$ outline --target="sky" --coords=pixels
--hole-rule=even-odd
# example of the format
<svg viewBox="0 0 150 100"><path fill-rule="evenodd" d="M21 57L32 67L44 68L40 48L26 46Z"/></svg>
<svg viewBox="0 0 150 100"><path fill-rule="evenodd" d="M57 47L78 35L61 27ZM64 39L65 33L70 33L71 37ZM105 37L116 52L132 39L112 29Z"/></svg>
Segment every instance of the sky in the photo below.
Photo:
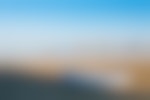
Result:
<svg viewBox="0 0 150 100"><path fill-rule="evenodd" d="M3 55L8 55L15 54L13 55L19 54L17 55L43 52L57 51L60 52L68 52L72 50L76 47L89 46L102 47L102 45L107 45L111 48L113 46L118 45L118 46L131 44L131 42L142 41L146 44L150 43L149 38L150 40L150 1L148 0L0 0L0 49L1 47L0 54Z"/></svg>

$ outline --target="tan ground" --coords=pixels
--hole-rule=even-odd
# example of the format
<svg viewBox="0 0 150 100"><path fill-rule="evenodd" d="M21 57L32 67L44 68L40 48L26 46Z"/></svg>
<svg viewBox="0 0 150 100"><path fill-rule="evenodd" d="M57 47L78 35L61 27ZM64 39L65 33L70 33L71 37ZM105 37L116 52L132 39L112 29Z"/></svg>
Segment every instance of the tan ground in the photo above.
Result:
<svg viewBox="0 0 150 100"><path fill-rule="evenodd" d="M117 86L119 91L127 91L141 93L150 93L150 59L145 57L122 57L120 58L107 56L98 58L89 56L79 56L81 57L76 57L69 59L62 59L54 58L56 59L44 58L45 57L41 58L40 57L35 59L34 58L21 61L21 59L19 62L17 61L9 64L15 66L17 66L10 69L26 72L24 73L30 74L34 76L49 78L58 78L62 74L66 72L66 70L75 70L79 72L79 73L83 73L87 75L93 73L97 75L110 75L107 77L113 78L117 77L114 75L117 75L124 79L123 83L121 83L123 81L118 81L119 83L116 84L122 84ZM18 67L21 66L23 67ZM117 87L115 87L116 88L117 90Z"/></svg>

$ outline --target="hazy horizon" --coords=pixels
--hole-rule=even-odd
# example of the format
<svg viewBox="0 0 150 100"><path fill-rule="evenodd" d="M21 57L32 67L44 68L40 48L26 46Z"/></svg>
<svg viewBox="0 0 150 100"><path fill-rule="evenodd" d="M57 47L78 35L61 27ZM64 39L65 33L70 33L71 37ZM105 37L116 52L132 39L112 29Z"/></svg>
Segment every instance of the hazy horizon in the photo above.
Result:
<svg viewBox="0 0 150 100"><path fill-rule="evenodd" d="M0 10L1 14L0 19L1 23L0 24L1 29L0 32L0 55L8 56L11 55L17 56L24 55L29 55L43 53L53 53L60 54L64 53L68 54L68 52L73 54L78 48L78 50L82 48L85 49L91 48L98 52L99 52L99 49L106 49L106 51L112 49L116 50L125 49L133 49L137 50L136 47L139 49L144 48L149 49L150 40L149 39L150 36L149 31L150 21L149 17L150 17L149 11L150 7L148 5L150 2L147 0L131 0L121 1L117 0L113 1L109 0L89 0L87 1L83 0L79 1L73 0L70 1L66 0L55 0L57 1L49 0L51 1L43 0L33 0L29 1L23 0L22 1L16 0L6 1L0 1Z"/></svg>

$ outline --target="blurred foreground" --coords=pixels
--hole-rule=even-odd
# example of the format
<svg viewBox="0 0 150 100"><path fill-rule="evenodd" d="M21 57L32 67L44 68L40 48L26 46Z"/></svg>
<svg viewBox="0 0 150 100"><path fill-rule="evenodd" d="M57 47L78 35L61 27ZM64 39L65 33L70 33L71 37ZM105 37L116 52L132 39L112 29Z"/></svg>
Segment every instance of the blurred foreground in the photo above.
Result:
<svg viewBox="0 0 150 100"><path fill-rule="evenodd" d="M129 59L119 60L119 63L113 59L108 60L107 63L99 60L99 64L95 59L93 63L92 60L88 61L79 60L83 63L75 61L74 66L67 65L64 61L57 63L51 63L44 59L39 61L37 60L33 60L29 59L25 62L17 63L7 63L1 65L0 84L0 92L1 94L0 99L3 100L150 100L150 64L147 59L141 60L143 59Z"/></svg>

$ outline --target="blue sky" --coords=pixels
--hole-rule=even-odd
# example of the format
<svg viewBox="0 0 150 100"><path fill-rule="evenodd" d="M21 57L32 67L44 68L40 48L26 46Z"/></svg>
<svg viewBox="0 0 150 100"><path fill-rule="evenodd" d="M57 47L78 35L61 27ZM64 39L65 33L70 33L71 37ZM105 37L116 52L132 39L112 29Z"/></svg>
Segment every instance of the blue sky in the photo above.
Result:
<svg viewBox="0 0 150 100"><path fill-rule="evenodd" d="M38 48L51 48L52 45L55 46L57 45L62 48L66 48L71 45L83 42L84 41L88 43L91 42L97 43L111 41L120 41L125 40L123 41L133 40L140 37L146 38L148 39L150 31L149 27L150 27L150 0L0 0L0 27L1 27L0 31L1 39L0 38L1 43L0 44L4 51L10 50L10 48L16 50L25 49L32 49L34 50Z"/></svg>
<svg viewBox="0 0 150 100"><path fill-rule="evenodd" d="M119 27L129 27L133 28L140 27L145 27L149 24L150 10L150 1L148 0L5 0L7 1L1 0L0 3L0 11L1 15L0 17L1 23L1 27L4 24L8 25L12 23L17 28L17 25L23 27L27 25L28 26L40 25L44 27L53 27L55 26L57 31L57 26L60 27L66 26L69 30L69 26L74 28L78 26L82 28L87 27L90 31L89 27L94 28L92 27L105 28L107 30L116 26L116 27L119 31Z"/></svg>

